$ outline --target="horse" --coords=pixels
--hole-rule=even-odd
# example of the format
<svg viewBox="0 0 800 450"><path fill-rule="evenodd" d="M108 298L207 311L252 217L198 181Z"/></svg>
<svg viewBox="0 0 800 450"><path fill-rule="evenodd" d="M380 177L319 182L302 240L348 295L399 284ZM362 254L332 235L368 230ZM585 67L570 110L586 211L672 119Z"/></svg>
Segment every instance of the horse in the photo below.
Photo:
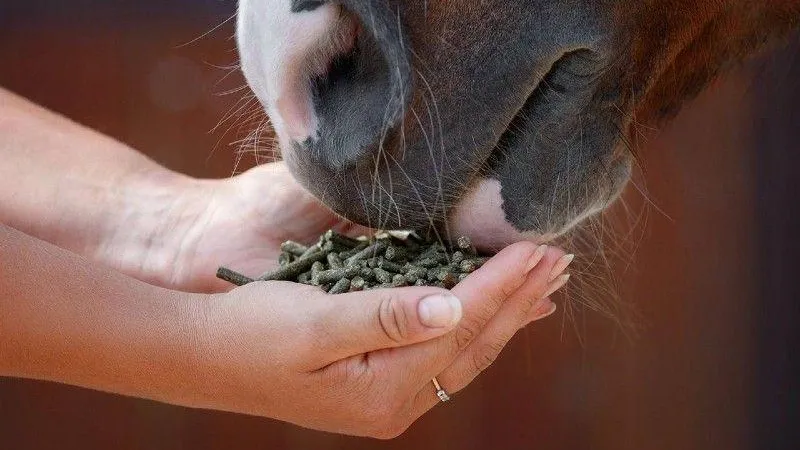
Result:
<svg viewBox="0 0 800 450"><path fill-rule="evenodd" d="M669 120L685 102L701 92L718 75L767 44L800 27L800 1L574 0L239 0L236 36L244 75L271 120L283 157L295 178L314 195L344 218L375 228L411 228L472 237L478 247L489 250L522 239L544 242L559 236L612 205L628 182L636 156L634 141L637 128Z"/></svg>

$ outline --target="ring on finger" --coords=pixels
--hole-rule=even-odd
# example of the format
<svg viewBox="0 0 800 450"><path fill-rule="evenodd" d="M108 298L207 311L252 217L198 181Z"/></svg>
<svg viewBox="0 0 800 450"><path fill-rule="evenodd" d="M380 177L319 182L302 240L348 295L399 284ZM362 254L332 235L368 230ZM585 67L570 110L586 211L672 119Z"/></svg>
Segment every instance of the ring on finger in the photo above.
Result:
<svg viewBox="0 0 800 450"><path fill-rule="evenodd" d="M450 396L448 394L442 387L436 377L435 377L431 380L436 390L436 394L439 398L441 402L446 402L450 400Z"/></svg>

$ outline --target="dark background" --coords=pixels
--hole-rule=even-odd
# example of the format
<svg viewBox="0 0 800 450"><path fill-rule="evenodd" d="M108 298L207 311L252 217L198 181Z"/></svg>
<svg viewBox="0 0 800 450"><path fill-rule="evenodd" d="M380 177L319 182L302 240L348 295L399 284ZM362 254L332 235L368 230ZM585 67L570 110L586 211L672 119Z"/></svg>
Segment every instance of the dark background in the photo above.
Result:
<svg viewBox="0 0 800 450"><path fill-rule="evenodd" d="M796 442L797 427L791 419L798 406L796 354L799 284L795 270L800 226L798 144L800 127L800 41L796 36L788 46L773 47L724 76L688 105L674 121L655 130L641 128L641 171L620 205L611 213L602 239L609 254L618 253L611 266L622 304L635 304L639 314L623 316L638 327L638 336L625 336L627 328L597 312L578 308L574 291L557 314L520 334L491 368L449 404L435 409L396 441L382 442L317 433L266 419L181 408L50 383L0 378L0 447L12 449L72 448L95 449L359 448L558 449L719 449L778 448ZM0 4L0 85L125 142L172 168L200 177L230 177L238 160L236 141L249 131L241 118L218 125L242 94L218 95L243 83L240 75L221 68L236 62L232 20L198 40L194 40L233 15L236 2L208 0L41 1L3 0ZM236 170L249 168L255 159L246 154ZM580 276L591 281L594 267Z"/></svg>

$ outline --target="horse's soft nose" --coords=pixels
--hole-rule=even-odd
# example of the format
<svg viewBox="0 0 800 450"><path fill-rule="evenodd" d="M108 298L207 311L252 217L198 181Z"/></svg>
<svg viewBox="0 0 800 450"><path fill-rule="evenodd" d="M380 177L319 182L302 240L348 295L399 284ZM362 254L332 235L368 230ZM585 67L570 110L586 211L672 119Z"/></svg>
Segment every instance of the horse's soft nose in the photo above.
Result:
<svg viewBox="0 0 800 450"><path fill-rule="evenodd" d="M401 118L410 93L410 67L407 54L409 50L400 24L396 16L365 6L364 2L349 0L334 2L314 0L244 0L240 2L238 35L243 71L255 93L268 112L285 157L297 159L337 173L354 164L376 147L377 143Z"/></svg>
<svg viewBox="0 0 800 450"><path fill-rule="evenodd" d="M314 111L311 89L312 80L327 71L331 61L336 55L346 52L352 47L355 33L355 22L342 12L339 5L318 1L263 0L240 2L238 37L243 71L255 93L266 109L280 138L298 142L316 137L319 122Z"/></svg>

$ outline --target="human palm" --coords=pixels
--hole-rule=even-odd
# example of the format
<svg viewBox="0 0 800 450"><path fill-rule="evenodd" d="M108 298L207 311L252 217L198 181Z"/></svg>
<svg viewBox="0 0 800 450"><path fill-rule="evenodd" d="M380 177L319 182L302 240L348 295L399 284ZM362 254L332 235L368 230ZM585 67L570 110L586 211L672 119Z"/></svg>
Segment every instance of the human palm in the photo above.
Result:
<svg viewBox="0 0 800 450"><path fill-rule="evenodd" d="M231 286L215 277L216 269L223 265L253 277L277 265L280 243L290 239L302 242L313 242L321 233L332 228L341 232L362 234L368 230L345 220L326 207L297 183L282 162L258 166L229 180L211 181L193 197L177 231L175 264L167 271L164 284L175 289L201 292L227 291Z"/></svg>

